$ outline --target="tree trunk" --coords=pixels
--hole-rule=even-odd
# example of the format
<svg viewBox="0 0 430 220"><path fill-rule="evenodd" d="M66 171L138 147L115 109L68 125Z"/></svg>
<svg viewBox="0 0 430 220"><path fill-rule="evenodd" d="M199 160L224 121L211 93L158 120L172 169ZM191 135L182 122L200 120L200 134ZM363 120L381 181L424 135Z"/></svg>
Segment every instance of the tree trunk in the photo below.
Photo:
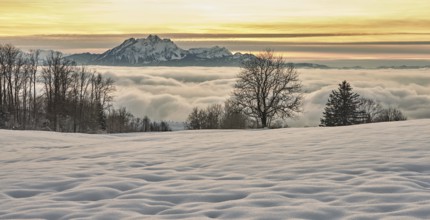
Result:
<svg viewBox="0 0 430 220"><path fill-rule="evenodd" d="M36 94L36 71L34 71L33 74L33 110L34 128L36 128L38 123L37 115L37 111Z"/></svg>
<svg viewBox="0 0 430 220"><path fill-rule="evenodd" d="M60 123L59 116L57 113L55 116L55 130L56 132L60 132Z"/></svg>
<svg viewBox="0 0 430 220"><path fill-rule="evenodd" d="M262 128L266 128L267 126L267 117L268 116L264 115L261 117L262 127Z"/></svg>
<svg viewBox="0 0 430 220"><path fill-rule="evenodd" d="M2 81L3 83L2 77L3 79L3 75L0 75L0 112L3 108L3 88L2 83L3 85ZM0 74L2 74L1 72Z"/></svg>
<svg viewBox="0 0 430 220"><path fill-rule="evenodd" d="M22 101L22 125L24 130L26 129L27 121L27 79L23 79L25 80L24 85Z"/></svg>

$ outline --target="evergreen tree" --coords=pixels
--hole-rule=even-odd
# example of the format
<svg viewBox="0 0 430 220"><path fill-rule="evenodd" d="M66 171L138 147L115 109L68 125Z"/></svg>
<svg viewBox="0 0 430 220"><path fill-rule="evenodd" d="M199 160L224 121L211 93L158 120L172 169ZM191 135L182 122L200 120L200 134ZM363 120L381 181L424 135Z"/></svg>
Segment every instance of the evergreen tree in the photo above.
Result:
<svg viewBox="0 0 430 220"><path fill-rule="evenodd" d="M359 94L352 92L352 88L347 81L343 81L339 86L338 90L333 90L329 97L327 104L323 113L323 117L321 120L321 126L342 126L349 125L358 124L362 122L363 114L358 108L360 103L359 98Z"/></svg>

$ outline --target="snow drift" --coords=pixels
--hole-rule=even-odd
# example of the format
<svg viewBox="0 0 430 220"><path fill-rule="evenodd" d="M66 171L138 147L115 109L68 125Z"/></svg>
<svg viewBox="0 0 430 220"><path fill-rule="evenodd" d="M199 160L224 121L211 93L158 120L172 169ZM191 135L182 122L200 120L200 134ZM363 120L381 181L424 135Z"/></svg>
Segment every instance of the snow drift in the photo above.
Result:
<svg viewBox="0 0 430 220"><path fill-rule="evenodd" d="M308 219L430 219L430 120L396 122L332 128L295 128L274 130L220 131L187 131L167 133L153 133L109 135L66 134L46 132L0 130L0 219L29 218L58 219L82 218L91 219L134 219L151 218L174 219L180 218L261 219L285 219L289 218Z"/></svg>

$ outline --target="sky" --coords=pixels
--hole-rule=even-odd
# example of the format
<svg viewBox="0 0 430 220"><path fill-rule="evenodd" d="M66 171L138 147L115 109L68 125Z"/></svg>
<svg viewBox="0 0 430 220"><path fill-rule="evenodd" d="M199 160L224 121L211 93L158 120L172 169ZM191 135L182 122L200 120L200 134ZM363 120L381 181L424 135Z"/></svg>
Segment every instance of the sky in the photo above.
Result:
<svg viewBox="0 0 430 220"><path fill-rule="evenodd" d="M12 43L24 49L32 49L36 48L60 50L66 53L87 52L100 53L119 44L128 37L145 37L151 33L170 38L184 48L221 45L235 52L255 52L270 48L286 54L289 58L301 60L331 60L335 59L354 60L386 59L412 61L430 59L430 0L343 0L271 0L259 1L237 0L60 0L0 0L0 43Z"/></svg>

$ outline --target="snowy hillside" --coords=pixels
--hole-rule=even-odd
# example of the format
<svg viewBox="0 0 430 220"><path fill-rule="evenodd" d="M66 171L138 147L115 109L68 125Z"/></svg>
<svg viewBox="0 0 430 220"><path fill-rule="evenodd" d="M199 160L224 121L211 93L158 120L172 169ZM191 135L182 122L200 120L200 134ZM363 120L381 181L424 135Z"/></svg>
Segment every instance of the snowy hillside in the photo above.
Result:
<svg viewBox="0 0 430 220"><path fill-rule="evenodd" d="M295 128L274 130L218 131L186 131L165 133L106 135L66 134L45 132L0 130L0 219L28 218L61 219L81 218L90 219L138 219L151 218L174 219L188 217L198 219L212 218L233 219L430 219L430 120L396 122L332 128Z"/></svg>

